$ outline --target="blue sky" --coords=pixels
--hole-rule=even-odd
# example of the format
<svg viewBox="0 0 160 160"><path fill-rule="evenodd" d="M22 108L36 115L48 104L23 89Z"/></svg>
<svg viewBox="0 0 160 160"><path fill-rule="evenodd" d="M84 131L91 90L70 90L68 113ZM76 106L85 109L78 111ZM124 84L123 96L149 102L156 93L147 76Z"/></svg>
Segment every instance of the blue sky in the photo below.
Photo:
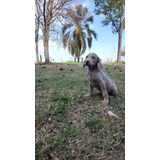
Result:
<svg viewBox="0 0 160 160"><path fill-rule="evenodd" d="M97 15L94 14L94 1L92 0L81 0L80 3L84 6L88 8L89 12L89 14L93 16L94 17L94 21L93 24L90 25L90 28L96 32L98 36L97 41L93 39L91 49L88 49L87 47L85 54L82 55L83 59L88 53L92 52L96 53L102 60L102 62L112 61L116 61L118 49L118 34L113 34L112 32L111 25L105 26L102 25L101 21L104 20L104 16L102 15L97 16ZM60 48L59 46L56 46L54 42L49 42L53 44L51 46L50 44L49 51L50 57L56 62L66 62L73 58L71 54L69 53L67 49ZM44 57L43 44L42 39L39 44L39 55L42 55L42 59L44 62ZM124 47L125 43L125 29L123 30L122 39L122 48Z"/></svg>

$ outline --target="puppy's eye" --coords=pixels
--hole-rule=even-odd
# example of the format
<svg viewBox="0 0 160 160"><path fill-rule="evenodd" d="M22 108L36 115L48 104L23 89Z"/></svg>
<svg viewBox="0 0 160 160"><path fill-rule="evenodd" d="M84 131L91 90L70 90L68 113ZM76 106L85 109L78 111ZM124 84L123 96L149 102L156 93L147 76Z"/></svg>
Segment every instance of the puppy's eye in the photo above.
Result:
<svg viewBox="0 0 160 160"><path fill-rule="evenodd" d="M92 55L92 59L95 59L94 55L93 57Z"/></svg>
<svg viewBox="0 0 160 160"><path fill-rule="evenodd" d="M85 57L88 58L88 56Z"/></svg>

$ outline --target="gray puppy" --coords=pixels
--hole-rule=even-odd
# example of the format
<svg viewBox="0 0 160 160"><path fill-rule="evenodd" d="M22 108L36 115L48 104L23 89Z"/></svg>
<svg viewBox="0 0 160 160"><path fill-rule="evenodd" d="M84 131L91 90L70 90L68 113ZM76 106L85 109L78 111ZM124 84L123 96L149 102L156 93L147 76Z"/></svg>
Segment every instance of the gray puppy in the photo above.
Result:
<svg viewBox="0 0 160 160"><path fill-rule="evenodd" d="M94 87L102 93L104 99L102 103L104 104L102 105L107 105L109 101L109 95L111 95L115 96L117 93L117 88L114 81L102 71L102 66L100 58L94 53L91 53L87 55L83 65L83 69L86 66L88 66L88 70L87 75L89 82L89 93L85 96L87 97L92 95L93 91L93 87Z"/></svg>

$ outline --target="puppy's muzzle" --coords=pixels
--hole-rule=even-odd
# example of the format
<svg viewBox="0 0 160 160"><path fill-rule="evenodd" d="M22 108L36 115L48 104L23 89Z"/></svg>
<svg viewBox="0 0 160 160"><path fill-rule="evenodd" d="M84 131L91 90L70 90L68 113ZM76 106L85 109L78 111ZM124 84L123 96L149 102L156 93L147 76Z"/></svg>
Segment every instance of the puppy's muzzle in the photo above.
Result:
<svg viewBox="0 0 160 160"><path fill-rule="evenodd" d="M87 60L85 60L83 66L84 69L86 67L84 66L89 66L89 61Z"/></svg>
<svg viewBox="0 0 160 160"><path fill-rule="evenodd" d="M89 61L87 59L86 63L87 67L89 65Z"/></svg>

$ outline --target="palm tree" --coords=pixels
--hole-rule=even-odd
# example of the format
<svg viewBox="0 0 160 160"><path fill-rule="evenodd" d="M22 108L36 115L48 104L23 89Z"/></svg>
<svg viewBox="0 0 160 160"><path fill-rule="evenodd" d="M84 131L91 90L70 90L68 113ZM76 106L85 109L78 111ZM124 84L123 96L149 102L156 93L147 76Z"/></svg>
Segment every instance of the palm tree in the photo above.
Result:
<svg viewBox="0 0 160 160"><path fill-rule="evenodd" d="M80 56L85 53L86 49L86 41L88 42L88 46L90 49L92 44L92 40L93 36L97 41L97 35L95 31L90 29L88 23L93 23L93 18L92 16L88 16L88 10L86 7L82 7L82 5L78 5L74 8L70 8L66 10L67 22L69 22L65 25L64 25L62 29L63 43L64 48L68 47L68 49L72 56L73 56L77 58L79 63Z"/></svg>

